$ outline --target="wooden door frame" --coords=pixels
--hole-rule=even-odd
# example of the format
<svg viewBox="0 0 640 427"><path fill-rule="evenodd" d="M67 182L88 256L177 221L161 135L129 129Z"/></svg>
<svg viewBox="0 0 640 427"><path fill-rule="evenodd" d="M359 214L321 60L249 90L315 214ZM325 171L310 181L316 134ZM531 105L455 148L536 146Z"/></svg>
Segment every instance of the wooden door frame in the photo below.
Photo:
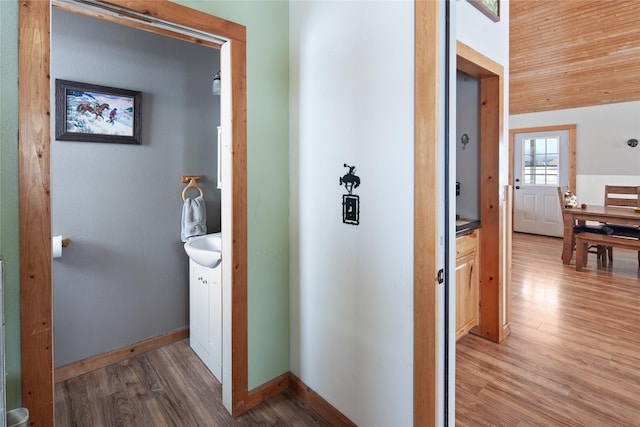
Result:
<svg viewBox="0 0 640 427"><path fill-rule="evenodd" d="M515 155L514 151L516 134L523 133L554 131L569 131L569 189L574 195L576 192L576 134L577 128L576 124L568 124L564 125L559 125L509 129L509 152L510 154L508 183L513 186L514 176L514 169ZM514 232L514 222L512 221L509 228L510 232ZM513 218L515 206L513 203L511 206L511 215Z"/></svg>
<svg viewBox="0 0 640 427"><path fill-rule="evenodd" d="M438 425L439 420L438 357L439 332L443 330L438 320L438 215L438 183L440 178L438 144L440 120L438 113L440 56L439 2L417 1L415 17L415 148L414 267L414 425ZM480 298L483 303L480 308L480 324L471 331L495 342L501 342L510 332L509 298L510 280L508 260L511 252L510 240L502 231L511 218L503 213L510 212L511 198L509 188L505 188L505 201L500 201L500 151L504 130L504 67L458 41L456 45L457 69L478 78L480 82L480 139L482 146L480 163L481 187L480 191L482 231L480 235ZM503 244L506 248L506 258L502 252Z"/></svg>
<svg viewBox="0 0 640 427"><path fill-rule="evenodd" d="M538 132L569 131L569 188L571 192L576 193L576 132L577 128L576 124L567 124L565 125L544 126L512 129L509 130L509 150L510 154L509 171L509 183L513 185L514 173L514 163L515 159L514 155L515 139L515 134Z"/></svg>
<svg viewBox="0 0 640 427"><path fill-rule="evenodd" d="M51 229L50 171L50 2L38 0L19 0L19 123L20 284L21 339L22 369L22 404L30 410L30 424L37 426L54 426L53 299ZM231 100L232 176L231 191L233 202L232 237L232 336L231 340L232 364L232 407L234 416L247 409L248 384L247 299L247 196L246 173L246 28L232 22L164 0L109 0L105 2L130 11L225 38L230 45L231 65ZM127 20L119 23L195 42L197 39Z"/></svg>
<svg viewBox="0 0 640 427"><path fill-rule="evenodd" d="M499 181L500 171L500 152L504 131L504 67L461 42L457 41L457 69L480 80L480 205L481 229L479 246L480 290L480 324L470 332L496 342L501 342L510 332L510 313L504 313L509 310L510 268L508 261L511 253L510 240L502 231L510 221L511 203L510 190L508 186L503 189L505 198L501 200L501 190ZM502 249L506 245L506 254Z"/></svg>
<svg viewBox="0 0 640 427"><path fill-rule="evenodd" d="M439 285L437 279L439 267L438 258L439 245L438 220L438 190L440 177L438 143L441 124L438 107L440 103L439 82L441 62L439 7L441 2L429 1L415 1L415 82L414 97L415 101L414 156L414 372L413 409L414 425L438 425L439 413L439 354L438 350L439 334L445 329L439 321L438 311Z"/></svg>

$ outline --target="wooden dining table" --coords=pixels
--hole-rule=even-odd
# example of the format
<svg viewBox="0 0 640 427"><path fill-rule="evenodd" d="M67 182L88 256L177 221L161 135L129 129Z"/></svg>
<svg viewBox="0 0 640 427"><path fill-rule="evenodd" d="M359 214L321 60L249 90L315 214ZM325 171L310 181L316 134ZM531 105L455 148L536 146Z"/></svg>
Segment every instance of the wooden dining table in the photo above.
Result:
<svg viewBox="0 0 640 427"><path fill-rule="evenodd" d="M634 208L626 207L615 207L595 206L580 207L570 208L563 208L562 211L564 228L563 237L563 246L562 259L564 264L569 264L573 256L574 226L583 224L587 221L605 222L625 225L640 226L640 212Z"/></svg>

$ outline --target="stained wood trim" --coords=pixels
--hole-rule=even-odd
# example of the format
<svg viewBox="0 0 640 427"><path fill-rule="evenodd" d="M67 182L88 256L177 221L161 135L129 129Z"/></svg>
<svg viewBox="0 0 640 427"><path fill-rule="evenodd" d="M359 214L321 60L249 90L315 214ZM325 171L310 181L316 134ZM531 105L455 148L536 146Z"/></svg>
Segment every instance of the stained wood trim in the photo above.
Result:
<svg viewBox="0 0 640 427"><path fill-rule="evenodd" d="M506 230L505 235L500 239L505 241L506 254L504 260L504 264L501 263L500 270L505 272L506 276L504 282L504 293L509 296L511 295L512 279L512 241L513 205L513 185L506 185L504 190L505 192L505 205L501 212L504 212L505 217L504 220L505 226L500 230ZM509 335L511 331L511 319L512 315L511 304L511 297L505 299L505 317L503 322L502 337L503 338Z"/></svg>
<svg viewBox="0 0 640 427"><path fill-rule="evenodd" d="M438 321L438 286L437 282L438 260L438 180L440 171L438 167L439 106L439 72L440 62L439 35L440 29L438 16L440 3L432 1L415 1L415 83L414 96L415 100L414 181L414 384L413 398L414 425L437 425L439 412L438 403L438 340L440 325Z"/></svg>
<svg viewBox="0 0 640 427"><path fill-rule="evenodd" d="M290 373L287 372L257 388L251 390L246 399L246 404L247 408L252 408L271 398L276 396L289 389L290 383Z"/></svg>
<svg viewBox="0 0 640 427"><path fill-rule="evenodd" d="M89 9L83 5L74 4L57 0L52 0L52 6L62 10L110 22L129 27L154 33L213 48L220 49L221 44L206 40L200 39L181 33L169 30L148 24L138 20L133 19L129 20L123 15L116 15L99 10Z"/></svg>
<svg viewBox="0 0 640 427"><path fill-rule="evenodd" d="M511 297L504 291L510 287L508 274L505 278L501 268L504 261L503 245L505 237L503 231L505 217L501 213L504 208L504 201L501 201L499 177L500 173L500 151L504 130L504 67L464 44L457 41L457 69L480 79L480 180L480 213L482 225L482 232L480 238L480 257L479 261L480 289L480 325L470 331L498 343L506 336L504 325L506 319L504 303Z"/></svg>
<svg viewBox="0 0 640 427"><path fill-rule="evenodd" d="M53 393L53 317L50 176L50 112L49 45L50 41L49 26L49 2L26 0L19 4L19 107L19 195L20 217L20 299L21 321L22 403L33 414L30 419L32 424L38 426L52 425L54 416Z"/></svg>
<svg viewBox="0 0 640 427"><path fill-rule="evenodd" d="M53 313L51 235L50 170L50 113L49 109L50 77L50 51L49 46L50 2L36 0L21 0L19 18L19 149L21 320L23 405L29 408L31 425L40 426L54 425L53 388ZM246 29L242 26L165 0L143 1L124 1L114 0L110 3L171 22L230 39L232 46L231 82L232 86L233 177L232 192L234 210L232 239L233 249L232 346L232 407L239 406L238 401L246 400L248 379L247 302L246 140Z"/></svg>
<svg viewBox="0 0 640 427"><path fill-rule="evenodd" d="M225 38L238 41L246 42L246 28L242 25L175 3L165 0L102 0L103 3L109 4L167 22L178 24L185 27L190 28Z"/></svg>
<svg viewBox="0 0 640 427"><path fill-rule="evenodd" d="M498 63L483 55L460 41L456 41L457 65L457 69L475 77L481 79L487 77L493 77L503 75L504 71L504 67Z"/></svg>
<svg viewBox="0 0 640 427"><path fill-rule="evenodd" d="M569 131L569 187L571 192L576 193L576 124L564 124L566 125L561 125L534 127L511 129L509 131L509 151L510 155L509 172L509 184L512 185L514 178L514 161L515 135L522 133L543 132L562 131L566 130Z"/></svg>
<svg viewBox="0 0 640 427"><path fill-rule="evenodd" d="M502 251L500 212L501 208L499 178L499 154L501 135L501 116L500 111L502 88L501 76L481 78L480 86L481 98L480 121L481 125L480 136L481 141L480 160L481 181L480 188L480 212L482 224L482 232L480 240L480 252L481 256L480 267L480 319L480 334L484 337L493 341L499 342L501 338L503 306L502 277L500 266L500 262Z"/></svg>
<svg viewBox="0 0 640 427"><path fill-rule="evenodd" d="M576 177L577 173L576 168L576 151L577 147L576 142L576 126L574 125L569 128L569 155L570 153L569 166L570 169L569 174L569 188L575 195L576 191Z"/></svg>
<svg viewBox="0 0 640 427"><path fill-rule="evenodd" d="M292 373L290 373L289 386L290 390L306 402L309 406L326 420L330 425L335 426L354 427L357 425L308 386Z"/></svg>
<svg viewBox="0 0 640 427"><path fill-rule="evenodd" d="M232 120L232 192L233 196L232 253L232 335L231 339L232 363L232 411L234 416L239 414L251 408L246 400L248 396L248 331L247 282L247 164L246 160L247 132L246 89L246 45L244 41L232 40L230 45L231 65L231 80L232 102L231 108Z"/></svg>
<svg viewBox="0 0 640 427"><path fill-rule="evenodd" d="M55 383L61 382L128 359L135 356L181 340L189 337L189 328L185 327L180 329L127 346L87 358L55 369Z"/></svg>

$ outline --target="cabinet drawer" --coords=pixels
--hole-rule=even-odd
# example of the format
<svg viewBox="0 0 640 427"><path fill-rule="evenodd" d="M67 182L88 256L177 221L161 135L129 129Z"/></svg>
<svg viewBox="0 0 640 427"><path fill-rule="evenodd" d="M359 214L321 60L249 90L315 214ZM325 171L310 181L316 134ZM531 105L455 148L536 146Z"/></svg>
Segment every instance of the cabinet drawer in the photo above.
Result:
<svg viewBox="0 0 640 427"><path fill-rule="evenodd" d="M478 230L474 230L474 231L468 234L456 238L456 258L460 257L473 252L477 250L478 244Z"/></svg>

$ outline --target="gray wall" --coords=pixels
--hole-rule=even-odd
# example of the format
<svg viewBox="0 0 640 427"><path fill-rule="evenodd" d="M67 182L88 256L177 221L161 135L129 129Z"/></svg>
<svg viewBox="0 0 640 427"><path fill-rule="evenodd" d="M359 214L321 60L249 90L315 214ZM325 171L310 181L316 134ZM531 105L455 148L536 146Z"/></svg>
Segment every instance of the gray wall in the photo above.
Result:
<svg viewBox="0 0 640 427"><path fill-rule="evenodd" d="M220 230L220 192L216 188L216 127L219 123L219 98L211 94L211 78L219 66L219 51L54 9L52 13L52 87L55 78L142 91L142 145L56 141L52 140L52 199L53 233L71 237L72 243L54 263L55 363L59 366L171 331L188 325L188 260L180 240L181 193L185 184L180 183L180 174L205 174L203 186L207 203L209 233Z"/></svg>
<svg viewBox="0 0 640 427"><path fill-rule="evenodd" d="M479 219L480 165L480 91L479 80L462 72L457 71L457 122L456 143L457 176L456 180L460 182L461 188L460 195L456 197L456 212L461 218L474 219ZM464 150L460 138L466 133L471 139Z"/></svg>

